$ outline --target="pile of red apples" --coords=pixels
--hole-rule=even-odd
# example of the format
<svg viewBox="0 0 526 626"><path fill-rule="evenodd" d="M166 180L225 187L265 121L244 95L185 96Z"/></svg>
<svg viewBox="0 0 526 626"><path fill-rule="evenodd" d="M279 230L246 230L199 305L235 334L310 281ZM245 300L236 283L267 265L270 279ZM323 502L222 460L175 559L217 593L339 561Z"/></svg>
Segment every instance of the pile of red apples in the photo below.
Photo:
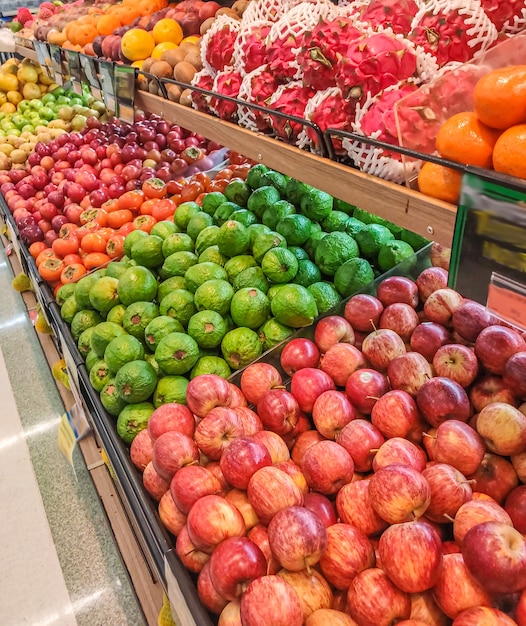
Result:
<svg viewBox="0 0 526 626"><path fill-rule="evenodd" d="M360 294L348 299L343 316L331 315L318 321L312 339L296 338L286 344L280 356L281 369L260 361L243 370L240 388L215 375L198 376L188 384L187 405L169 404L158 407L131 446L131 459L142 472L145 489L159 502L159 518L176 539L176 551L183 564L197 575L197 590L202 603L218 617L219 626L489 626L526 625L526 481L526 342L521 332L499 321L488 310L447 287L447 270L431 266L415 280L393 275L379 284L376 296Z"/></svg>

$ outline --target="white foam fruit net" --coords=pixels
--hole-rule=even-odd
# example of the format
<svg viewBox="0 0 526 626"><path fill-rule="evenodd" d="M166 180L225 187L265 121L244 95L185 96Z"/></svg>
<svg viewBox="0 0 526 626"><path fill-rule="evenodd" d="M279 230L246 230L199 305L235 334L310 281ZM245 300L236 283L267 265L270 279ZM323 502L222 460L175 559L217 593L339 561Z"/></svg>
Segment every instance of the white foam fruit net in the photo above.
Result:
<svg viewBox="0 0 526 626"><path fill-rule="evenodd" d="M266 59L265 40L269 33L273 23L267 20L253 21L246 25L242 19L241 27L236 40L234 48L234 60L233 65L235 69L243 74L248 73L256 68L255 63L259 66L266 63ZM262 63L256 63L259 59Z"/></svg>
<svg viewBox="0 0 526 626"><path fill-rule="evenodd" d="M216 34L225 29L227 29L237 34L241 28L241 22L227 15L224 14L217 17L210 28L202 37L200 41L200 49L202 65L210 74L215 74L216 70L212 67L207 59L207 51L210 45L214 45L216 41L214 41Z"/></svg>
<svg viewBox="0 0 526 626"><path fill-rule="evenodd" d="M239 98L238 93L236 88L232 88L227 90L223 87L226 81L233 81L233 85L237 87L239 76L234 67L230 66L216 74L212 88L213 92L229 96L235 98ZM237 119L238 113L238 105L219 98L212 96L210 100L209 108L212 113L221 118L231 120Z"/></svg>
<svg viewBox="0 0 526 626"><path fill-rule="evenodd" d="M472 51L470 58L487 49L498 37L498 33L495 27L484 11L478 0L430 0L423 4L415 16L412 23L412 31L419 28L422 22L425 26L429 16L447 15L455 12L461 17L464 24L468 28L465 30L466 40L466 44ZM440 31L436 34L440 37ZM462 60L460 59L450 59L453 60Z"/></svg>
<svg viewBox="0 0 526 626"><path fill-rule="evenodd" d="M243 27L249 26L254 23L265 21L276 22L284 15L284 9L282 0L251 0L244 12L242 18Z"/></svg>
<svg viewBox="0 0 526 626"><path fill-rule="evenodd" d="M265 125L268 127L268 122L259 112L239 104L238 109L238 124L250 130L255 131L262 130ZM238 99L253 103L255 99L252 92L254 83L262 74L269 69L264 65L257 68L248 74L245 75L242 81L238 97Z"/></svg>
<svg viewBox="0 0 526 626"><path fill-rule="evenodd" d="M518 13L505 23L501 30L502 33L510 34L514 34L526 30L526 1L523 6Z"/></svg>

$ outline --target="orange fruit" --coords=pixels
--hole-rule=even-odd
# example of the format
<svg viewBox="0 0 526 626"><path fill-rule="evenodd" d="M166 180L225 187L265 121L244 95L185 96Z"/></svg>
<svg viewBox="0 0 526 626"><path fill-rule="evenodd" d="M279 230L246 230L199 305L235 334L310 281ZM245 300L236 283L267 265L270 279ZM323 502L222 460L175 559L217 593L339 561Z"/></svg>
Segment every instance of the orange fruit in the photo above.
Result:
<svg viewBox="0 0 526 626"><path fill-rule="evenodd" d="M96 27L100 35L111 35L116 29L120 28L122 24L117 16L113 14L108 14L100 17L97 21Z"/></svg>
<svg viewBox="0 0 526 626"><path fill-rule="evenodd" d="M495 69L484 76L477 83L474 90L474 110L481 122L492 128L499 129L505 129L518 124L526 123L526 64Z"/></svg>
<svg viewBox="0 0 526 626"><path fill-rule="evenodd" d="M160 59L162 54L167 51L173 49L177 49L178 47L176 43L170 42L163 42L158 44L157 44L152 52L151 57L155 59Z"/></svg>
<svg viewBox="0 0 526 626"><path fill-rule="evenodd" d="M111 8L110 11L111 14L117 17L123 26L131 24L135 19L141 16L140 12L134 8L130 7L126 7L118 5Z"/></svg>
<svg viewBox="0 0 526 626"><path fill-rule="evenodd" d="M493 148L501 132L483 125L473 112L464 112L455 115L450 118L442 125L437 134L436 145L438 151L442 157L463 164L491 168Z"/></svg>
<svg viewBox="0 0 526 626"><path fill-rule="evenodd" d="M144 60L150 56L155 46L155 41L150 33L141 29L131 29L122 36L121 45L122 52L126 58L132 61Z"/></svg>
<svg viewBox="0 0 526 626"><path fill-rule="evenodd" d="M495 171L517 177L522 179L526 179L526 124L512 126L512 127L504 131L500 136L495 145L493 153L493 166Z"/></svg>
<svg viewBox="0 0 526 626"><path fill-rule="evenodd" d="M76 41L77 45L82 46L93 41L99 34L95 26L88 24L80 24L75 30Z"/></svg>
<svg viewBox="0 0 526 626"><path fill-rule="evenodd" d="M156 44L167 42L178 44L183 40L183 31L179 23L175 20L168 18L163 18L157 22L154 26L152 33Z"/></svg>
<svg viewBox="0 0 526 626"><path fill-rule="evenodd" d="M462 177L461 173L447 167L429 162L426 162L421 169L418 178L418 182L419 190L423 193L430 196L450 203L457 204L460 196L460 192Z"/></svg>

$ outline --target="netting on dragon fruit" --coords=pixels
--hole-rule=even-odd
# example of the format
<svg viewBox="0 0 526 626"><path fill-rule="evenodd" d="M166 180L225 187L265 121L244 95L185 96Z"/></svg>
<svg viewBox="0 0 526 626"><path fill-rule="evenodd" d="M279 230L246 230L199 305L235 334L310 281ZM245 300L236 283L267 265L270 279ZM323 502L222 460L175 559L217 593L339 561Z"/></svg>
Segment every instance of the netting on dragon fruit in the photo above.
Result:
<svg viewBox="0 0 526 626"><path fill-rule="evenodd" d="M255 23L259 23L263 21L276 22L283 16L284 12L283 4L282 0L251 0L244 12L242 18L242 22L243 28L248 27Z"/></svg>
<svg viewBox="0 0 526 626"><path fill-rule="evenodd" d="M526 3L522 0L480 0L482 7L491 21L500 33L504 33L511 34L519 32L526 28Z"/></svg>
<svg viewBox="0 0 526 626"><path fill-rule="evenodd" d="M360 19L375 29L389 27L397 34L401 34L407 36L411 30L412 21L423 3L419 0L372 0L371 2L362 6L359 11Z"/></svg>
<svg viewBox="0 0 526 626"><path fill-rule="evenodd" d="M213 92L234 98L238 98L242 79L242 75L232 67L228 67L216 74L212 88ZM215 96L210 98L209 108L213 113L222 119L229 121L236 121L238 116L238 104Z"/></svg>
<svg viewBox="0 0 526 626"><path fill-rule="evenodd" d="M244 76L239 90L238 99L262 106L268 106L269 99L276 90L278 86L275 81L274 76L269 70L267 65L263 65ZM268 116L263 113L239 104L238 109L238 124L251 130L263 132L268 131L270 127L269 123Z"/></svg>
<svg viewBox="0 0 526 626"><path fill-rule="evenodd" d="M220 71L233 64L234 48L235 42L241 27L241 22L227 15L220 15L201 39L201 57L203 68L207 70L210 74Z"/></svg>
<svg viewBox="0 0 526 626"><path fill-rule="evenodd" d="M196 86L211 91L214 83L214 76L217 72L211 73L206 69L204 68L196 73L191 81L191 85ZM210 96L194 90L191 95L192 107L205 113L210 111L209 104L210 100Z"/></svg>
<svg viewBox="0 0 526 626"><path fill-rule="evenodd" d="M309 100L315 93L313 89L304 86L302 81L293 81L284 85L280 85L270 99L269 104L269 108L282 113L299 118L304 119L305 108ZM304 125L299 122L289 120L283 117L269 114L270 127L275 131L276 136L290 143L296 144L300 133Z"/></svg>
<svg viewBox="0 0 526 626"><path fill-rule="evenodd" d="M252 22L246 26L242 20L240 29L234 45L234 60L233 65L235 69L244 75L267 63L266 39L270 32L272 26L272 22L266 21Z"/></svg>

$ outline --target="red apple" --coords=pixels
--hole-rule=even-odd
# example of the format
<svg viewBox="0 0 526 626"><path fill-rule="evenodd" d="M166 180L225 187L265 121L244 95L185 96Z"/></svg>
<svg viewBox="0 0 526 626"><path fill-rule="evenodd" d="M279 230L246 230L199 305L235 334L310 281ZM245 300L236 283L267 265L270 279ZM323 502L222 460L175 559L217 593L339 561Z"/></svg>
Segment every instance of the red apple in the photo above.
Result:
<svg viewBox="0 0 526 626"><path fill-rule="evenodd" d="M307 430L299 435L294 443L291 456L294 463L301 467L304 455L307 449L319 441L323 441L326 439L316 430Z"/></svg>
<svg viewBox="0 0 526 626"><path fill-rule="evenodd" d="M181 467L197 463L199 459L199 451L194 441L188 436L177 431L168 431L160 436L155 442L153 447L152 458L153 466L158 474L166 481L170 481L172 477Z"/></svg>
<svg viewBox="0 0 526 626"><path fill-rule="evenodd" d="M314 341L321 352L325 353L334 345L338 343L343 343L354 344L354 332L352 326L344 317L337 315L331 315L321 319L316 325L314 335Z"/></svg>
<svg viewBox="0 0 526 626"><path fill-rule="evenodd" d="M260 524L258 524L249 531L247 535L248 539L249 539L258 546L264 555L267 562L267 574L275 574L282 568L272 552L268 540L268 531L266 527Z"/></svg>
<svg viewBox="0 0 526 626"><path fill-rule="evenodd" d="M521 483L526 483L526 451L517 455L513 455L510 459L513 467Z"/></svg>
<svg viewBox="0 0 526 626"><path fill-rule="evenodd" d="M178 431L192 438L195 430L195 419L192 413L187 406L176 403L169 403L160 406L153 412L148 421L148 425L147 429L153 442L161 435L172 430Z"/></svg>
<svg viewBox="0 0 526 626"><path fill-rule="evenodd" d="M290 584L294 589L299 597L302 609L304 620L307 620L310 615L316 611L322 609L329 609L333 600L333 594L330 586L323 576L315 570L290 571L283 569L277 575Z"/></svg>
<svg viewBox="0 0 526 626"><path fill-rule="evenodd" d="M505 363L502 375L504 383L512 389L519 398L526 398L526 351L522 351L514 354Z"/></svg>
<svg viewBox="0 0 526 626"><path fill-rule="evenodd" d="M303 626L303 612L300 600L294 588L282 578L274 575L267 575L254 580L248 587L241 599L241 620L243 626Z"/></svg>
<svg viewBox="0 0 526 626"><path fill-rule="evenodd" d="M243 371L240 382L241 388L248 402L255 406L267 391L282 385L282 377L275 367L266 363L253 363Z"/></svg>
<svg viewBox="0 0 526 626"><path fill-rule="evenodd" d="M523 590L520 596L516 609L516 614L515 618L517 622L518 626L526 626L526 590Z"/></svg>
<svg viewBox="0 0 526 626"><path fill-rule="evenodd" d="M195 546L204 552L211 553L216 545L228 537L243 536L246 531L244 520L238 509L224 498L217 495L208 495L201 498L194 504L189 513L187 524L189 537Z"/></svg>
<svg viewBox="0 0 526 626"><path fill-rule="evenodd" d="M169 490L164 493L159 502L158 509L158 513L162 523L167 530L175 536L179 534L186 522L186 516L178 508L175 504L171 495L170 490Z"/></svg>
<svg viewBox="0 0 526 626"><path fill-rule="evenodd" d="M504 507L512 520L514 526L521 534L526 534L526 485L522 485L513 489L507 496Z"/></svg>
<svg viewBox="0 0 526 626"><path fill-rule="evenodd" d="M426 466L427 460L425 453L419 446L401 437L394 437L386 440L379 448L373 460L372 468L375 472L384 467L395 464L407 465L418 472L422 472Z"/></svg>
<svg viewBox="0 0 526 626"><path fill-rule="evenodd" d="M379 429L368 421L363 419L355 419L345 426L338 434L336 438L337 443L344 447L353 459L355 467L355 471L362 472L369 472L372 468L373 460L376 453L385 440Z"/></svg>
<svg viewBox="0 0 526 626"><path fill-rule="evenodd" d="M509 525L497 522L488 521L471 528L465 536L462 545L462 553L467 568L474 578L487 590L492 593L510 593L523 590L526 586L526 542L523 536L515 529Z"/></svg>
<svg viewBox="0 0 526 626"><path fill-rule="evenodd" d="M393 525L384 531L380 537L378 549L383 569L391 581L401 590L407 593L422 592L433 587L437 581L442 567L442 543L439 535L429 523L422 521L411 521L405 523Z"/></svg>
<svg viewBox="0 0 526 626"><path fill-rule="evenodd" d="M473 474L477 469L482 461L485 453L485 446L483 441L479 434L469 425L458 420L448 420L439 425L431 445L432 454L435 461L441 463L446 463L454 467L466 476Z"/></svg>
<svg viewBox="0 0 526 626"><path fill-rule="evenodd" d="M285 345L280 357L280 364L284 371L290 376L302 368L317 368L320 358L320 351L314 342L305 338L298 338L292 340Z"/></svg>
<svg viewBox="0 0 526 626"><path fill-rule="evenodd" d="M381 626L389 626L410 617L411 609L411 603L410 596L399 589L391 582L384 571L378 568L369 568L357 575L352 582L348 590L348 611L353 619L359 624Z"/></svg>
<svg viewBox="0 0 526 626"><path fill-rule="evenodd" d="M386 438L399 437L405 437L416 427L421 423L420 413L413 397L406 392L401 390L394 390L388 392L379 398L375 404L371 413L371 421Z"/></svg>
<svg viewBox="0 0 526 626"><path fill-rule="evenodd" d="M472 487L474 491L482 492L490 496L499 503L503 503L506 497L511 490L518 485L518 477L511 463L503 457L490 453L486 453L479 467L475 473L469 477L475 481Z"/></svg>
<svg viewBox="0 0 526 626"><path fill-rule="evenodd" d="M384 308L394 303L404 303L416 308L419 301L417 284L411 279L401 276L392 276L385 279L378 285L376 297L382 302Z"/></svg>
<svg viewBox="0 0 526 626"><path fill-rule="evenodd" d="M360 572L375 565L375 555L373 546L365 534L360 530L348 524L340 523L333 525L327 529L327 547L320 561L320 568L326 579L335 587L345 591Z"/></svg>
<svg viewBox="0 0 526 626"><path fill-rule="evenodd" d="M244 433L246 436L250 436L262 430L263 430L263 425L258 415L254 411L247 407L238 407L233 408L241 420L243 427Z"/></svg>
<svg viewBox="0 0 526 626"><path fill-rule="evenodd" d="M241 437L234 440L223 453L220 460L220 467L227 481L233 486L239 489L246 489L251 477L259 468L272 465L272 460L269 452L263 443L254 440L248 437Z"/></svg>
<svg viewBox="0 0 526 626"><path fill-rule="evenodd" d="M337 518L334 503L325 496L319 493L313 492L304 493L304 507L310 510L317 515L327 528L337 523Z"/></svg>
<svg viewBox="0 0 526 626"><path fill-rule="evenodd" d="M497 324L498 320L486 307L472 300L465 300L463 304L453 312L452 324L455 331L464 339L474 344L481 331L489 326Z"/></svg>
<svg viewBox="0 0 526 626"><path fill-rule="evenodd" d="M354 407L361 413L370 414L378 398L385 394L389 389L389 382L386 376L372 369L361 369L353 373L349 378L346 385L345 391Z"/></svg>
<svg viewBox="0 0 526 626"><path fill-rule="evenodd" d="M182 468L174 474L170 484L170 491L175 504L184 514L188 513L195 502L204 495L219 494L221 491L221 486L217 478L205 467L194 465L190 465Z"/></svg>
<svg viewBox="0 0 526 626"><path fill-rule="evenodd" d="M252 506L248 500L247 491L233 488L229 490L224 497L228 502L236 507L243 517L247 531L259 524L259 520Z"/></svg>
<svg viewBox="0 0 526 626"><path fill-rule="evenodd" d="M219 616L218 622L218 626L242 626L241 620L240 607L240 602L238 599L227 604L222 611Z"/></svg>
<svg viewBox="0 0 526 626"><path fill-rule="evenodd" d="M436 242L433 242L430 253L430 261L434 267L440 267L449 270L450 259L451 253L451 249L444 246Z"/></svg>
<svg viewBox="0 0 526 626"><path fill-rule="evenodd" d="M342 522L352 525L368 536L376 535L387 527L388 523L378 515L372 505L372 501L369 491L369 485L370 479L366 479L350 483L344 486L338 493L336 499L336 506L338 514Z"/></svg>
<svg viewBox="0 0 526 626"><path fill-rule="evenodd" d="M231 400L231 389L230 385L226 380L219 376L211 374L204 374L196 377L189 382L186 392L186 398L188 407L190 411L200 418L204 418L214 407L225 407L230 406Z"/></svg>
<svg viewBox="0 0 526 626"><path fill-rule="evenodd" d="M315 401L312 412L312 418L317 429L322 435L328 439L335 439L341 430L351 421L355 418L355 411L353 406L344 393L334 390L330 390L321 394Z"/></svg>
<svg viewBox="0 0 526 626"><path fill-rule="evenodd" d="M223 495L232 487L228 482L224 476L222 471L220 467L220 463L217 461L211 461L206 464L206 468L217 478L221 486L221 494Z"/></svg>
<svg viewBox="0 0 526 626"><path fill-rule="evenodd" d="M491 607L481 606L467 609L458 615L454 621L452 626L516 626L516 622L507 615L498 609Z"/></svg>
<svg viewBox="0 0 526 626"><path fill-rule="evenodd" d="M372 507L380 517L391 524L396 524L418 518L424 514L430 503L431 493L429 484L421 473L406 465L394 464L380 469L372 475L369 484L369 494Z"/></svg>
<svg viewBox="0 0 526 626"><path fill-rule="evenodd" d="M455 619L459 613L470 608L480 606L491 606L491 597L472 576L465 565L462 553L444 555L442 569L434 588L435 599L440 607L449 618Z"/></svg>
<svg viewBox="0 0 526 626"><path fill-rule="evenodd" d="M326 626L330 623L330 626L357 626L357 623L346 613L331 608L329 609L319 609L312 613L305 622L305 626Z"/></svg>
<svg viewBox="0 0 526 626"><path fill-rule="evenodd" d="M513 389L506 385L500 376L485 376L475 383L471 388L469 392L469 396L475 411L479 412L487 405L494 402L505 402L517 408L520 404L515 394Z"/></svg>
<svg viewBox="0 0 526 626"><path fill-rule="evenodd" d="M472 499L472 490L470 485L465 476L452 466L442 463L431 463L422 473L429 483L431 491L431 502L426 512L426 517L435 522L440 523L445 523L451 521L455 516L459 508L466 502Z"/></svg>
<svg viewBox="0 0 526 626"><path fill-rule="evenodd" d="M421 302L424 303L426 301L430 294L439 289L447 287L448 281L448 273L445 269L438 267L429 267L420 273L416 280L417 285Z"/></svg>
<svg viewBox="0 0 526 626"><path fill-rule="evenodd" d="M277 463L289 460L290 456L289 449L281 437L277 434L271 431L261 430L263 431L256 432L251 438L256 441L263 443L269 452L273 463Z"/></svg>
<svg viewBox="0 0 526 626"><path fill-rule="evenodd" d="M152 461L153 447L153 443L147 429L140 431L133 440L130 446L130 459L134 465L142 473L150 461Z"/></svg>
<svg viewBox="0 0 526 626"><path fill-rule="evenodd" d="M353 345L346 343L338 343L330 347L327 351L321 358L319 367L332 378L334 382L337 386L344 387L350 375L355 371L366 366L366 362L364 356L360 350Z"/></svg>
<svg viewBox="0 0 526 626"><path fill-rule="evenodd" d="M380 319L380 328L393 330L396 333L405 341L409 341L413 332L419 323L419 318L414 308L407 304L403 303L394 303L386 307L383 312Z"/></svg>
<svg viewBox="0 0 526 626"><path fill-rule="evenodd" d="M474 381L478 374L478 361L472 348L459 344L450 344L440 347L436 352L432 362L437 376L443 377L447 377L456 382L465 388L469 386Z"/></svg>
<svg viewBox="0 0 526 626"><path fill-rule="evenodd" d="M489 373L498 375L502 374L506 363L510 357L519 352L526 350L526 342L519 332L511 328L499 325L492 325L482 330L475 341L475 352L484 367Z"/></svg>
<svg viewBox="0 0 526 626"><path fill-rule="evenodd" d="M503 523L512 526L512 521L505 509L494 501L474 499L462 505L456 513L453 525L453 530L455 541L461 546L465 536L470 529L479 524L489 521L493 521Z"/></svg>
<svg viewBox="0 0 526 626"><path fill-rule="evenodd" d="M363 339L361 348L364 356L374 368L381 372L385 372L391 360L406 353L406 347L403 339L394 330L384 328L376 329L370 333Z"/></svg>
<svg viewBox="0 0 526 626"><path fill-rule="evenodd" d="M303 368L293 374L291 381L291 392L297 401L301 410L311 414L316 399L324 392L335 388L334 382L330 376L321 370L312 368Z"/></svg>
<svg viewBox="0 0 526 626"><path fill-rule="evenodd" d="M416 352L409 352L393 359L388 366L387 373L392 388L405 391L414 397L422 385L434 375L430 365L424 356Z"/></svg>
<svg viewBox="0 0 526 626"><path fill-rule="evenodd" d="M455 290L448 288L443 288L435 291L429 295L424 304L424 313L428 321L434 322L446 326L450 326L453 314L464 302L464 298Z"/></svg>
<svg viewBox="0 0 526 626"><path fill-rule="evenodd" d="M293 431L298 422L301 415L300 406L295 396L284 389L271 389L264 394L258 403L257 412L265 428L281 435L284 435Z"/></svg>
<svg viewBox="0 0 526 626"><path fill-rule="evenodd" d="M448 378L437 376L423 383L418 392L416 398L417 405L425 419L433 426L437 427L443 422L450 419L455 419L466 422L472 414L472 410L468 396L466 392L459 384Z"/></svg>
<svg viewBox="0 0 526 626"><path fill-rule="evenodd" d="M230 408L238 408L247 407L248 403L242 391L238 386L233 384L234 383L230 383L231 395Z"/></svg>
<svg viewBox="0 0 526 626"><path fill-rule="evenodd" d="M142 476L143 484L146 490L156 501L160 501L164 493L169 490L170 482L159 475L155 469L152 462L149 462L145 468Z"/></svg>
<svg viewBox="0 0 526 626"><path fill-rule="evenodd" d="M484 441L487 447L492 452L504 456L510 456L519 454L526 451L526 415L507 403L496 402L488 405L479 413L476 425L477 431Z"/></svg>
<svg viewBox="0 0 526 626"><path fill-rule="evenodd" d="M451 339L451 335L448 329L441 325L433 322L423 322L416 327L411 336L410 341L410 346L413 351L422 354L431 363L438 349L448 343Z"/></svg>
<svg viewBox="0 0 526 626"><path fill-rule="evenodd" d="M344 314L345 319L349 322L355 331L365 332L369 332L378 326L379 320L384 307L380 300L374 296L367 294L356 294L349 299L345 305Z"/></svg>
<svg viewBox="0 0 526 626"><path fill-rule="evenodd" d="M306 479L300 467L295 464L292 460L289 460L274 464L274 467L280 469L289 475L294 481L301 490L303 494L307 494L309 491L309 487L307 483Z"/></svg>
<svg viewBox="0 0 526 626"><path fill-rule="evenodd" d="M175 547L177 554L185 567L195 573L199 573L210 558L210 555L196 548L189 537L188 528L186 524L178 534Z"/></svg>
<svg viewBox="0 0 526 626"><path fill-rule="evenodd" d="M200 572L197 579L197 591L199 599L208 610L216 614L220 614L228 603L227 599L219 593L213 584L210 574L211 570L210 562L207 562L203 567Z"/></svg>
<svg viewBox="0 0 526 626"><path fill-rule="evenodd" d="M274 466L260 468L250 479L247 490L248 498L262 524L268 524L275 515L282 509L292 506L301 506L303 503L303 494L291 476Z"/></svg>
<svg viewBox="0 0 526 626"><path fill-rule="evenodd" d="M301 468L309 486L313 490L328 495L336 494L343 485L351 482L354 472L354 464L352 458L345 448L333 441L327 440L315 444L306 451L303 460Z"/></svg>
<svg viewBox="0 0 526 626"><path fill-rule="evenodd" d="M450 626L450 621L437 605L433 597L432 589L431 590L420 593L411 594L411 619L415 620L418 624L420 621L429 626Z"/></svg>
<svg viewBox="0 0 526 626"><path fill-rule="evenodd" d="M244 429L241 419L234 409L226 407L215 407L207 413L206 417L201 420L197 426L194 438L201 452L213 460L219 460L223 452L233 440L244 435Z"/></svg>
<svg viewBox="0 0 526 626"><path fill-rule="evenodd" d="M210 560L210 578L213 585L219 594L230 601L234 600L242 594L251 581L266 574L267 562L263 553L257 545L245 537L230 537L221 542L214 551Z"/></svg>

